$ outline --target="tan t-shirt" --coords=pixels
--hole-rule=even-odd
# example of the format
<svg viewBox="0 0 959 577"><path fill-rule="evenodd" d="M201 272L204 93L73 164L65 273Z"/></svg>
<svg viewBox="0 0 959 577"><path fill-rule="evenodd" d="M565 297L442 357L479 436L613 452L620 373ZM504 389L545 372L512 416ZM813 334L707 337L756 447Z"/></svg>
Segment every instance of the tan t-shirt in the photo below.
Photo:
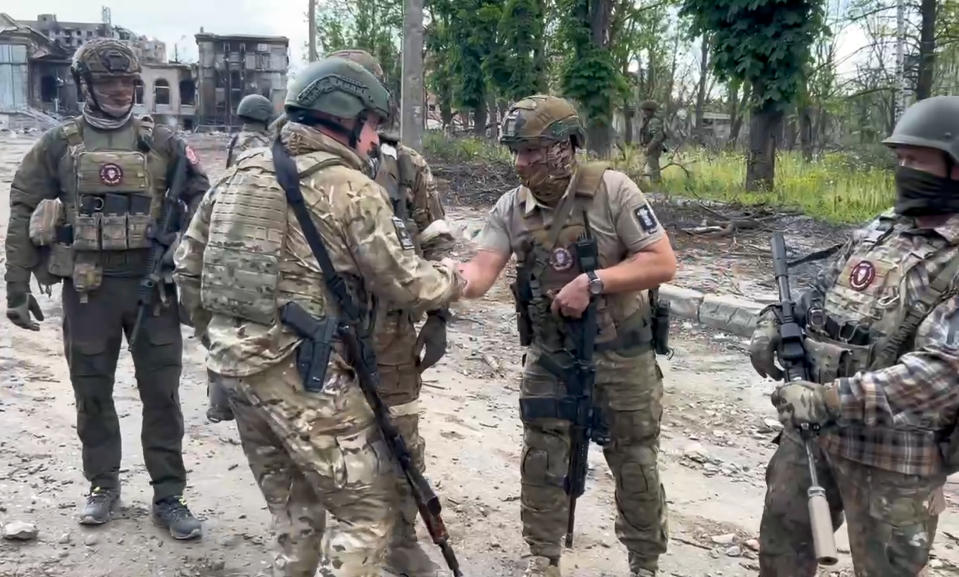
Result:
<svg viewBox="0 0 959 577"><path fill-rule="evenodd" d="M593 236L597 242L600 269L614 266L636 254L665 236L665 232L644 195L628 176L618 171L607 170L603 175L601 184L592 195L579 192L571 219L575 218L578 210L584 210ZM556 211L537 201L529 190L521 186L504 194L489 213L488 219L478 239L478 248L510 255L521 251L521 247L530 240L530 230L550 227ZM607 304L613 317L619 320L636 310L636 302L648 309L648 301L644 290L640 292L606 295Z"/></svg>

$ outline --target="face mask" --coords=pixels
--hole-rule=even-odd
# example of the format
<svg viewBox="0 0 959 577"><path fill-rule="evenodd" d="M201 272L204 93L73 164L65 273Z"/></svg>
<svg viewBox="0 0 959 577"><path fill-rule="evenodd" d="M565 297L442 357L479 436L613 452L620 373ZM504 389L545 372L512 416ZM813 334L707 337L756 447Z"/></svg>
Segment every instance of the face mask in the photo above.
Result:
<svg viewBox="0 0 959 577"><path fill-rule="evenodd" d="M111 85L108 87L102 87L97 83L93 83L91 89L95 95L95 105L106 115L113 118L121 118L127 115L132 108L135 88L131 83L130 87Z"/></svg>
<svg viewBox="0 0 959 577"><path fill-rule="evenodd" d="M897 198L894 210L899 214L906 216L916 216L959 213L959 182L945 177L940 177L924 171L906 167L899 167L896 171L895 178L897 190Z"/></svg>
<svg viewBox="0 0 959 577"><path fill-rule="evenodd" d="M568 142L559 142L549 147L542 159L522 167L517 167L517 171L521 181L539 201L547 205L553 205L562 197L566 190L575 167L575 160L573 148Z"/></svg>

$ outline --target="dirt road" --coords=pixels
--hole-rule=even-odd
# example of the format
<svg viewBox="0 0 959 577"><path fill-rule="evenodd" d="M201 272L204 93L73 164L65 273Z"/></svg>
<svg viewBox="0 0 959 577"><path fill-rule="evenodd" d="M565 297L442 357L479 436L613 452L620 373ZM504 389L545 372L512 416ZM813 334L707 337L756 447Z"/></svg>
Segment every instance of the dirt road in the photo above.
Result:
<svg viewBox="0 0 959 577"><path fill-rule="evenodd" d="M87 487L81 473L73 398L62 353L60 298L56 294L39 298L47 317L39 332L20 331L3 320L0 334L0 525L20 519L37 525L40 537L28 543L0 541L0 577L45 575L96 576L250 576L267 574L271 543L268 514L241 452L233 423L208 424L205 419L205 376L202 350L187 333L181 396L186 425L185 458L190 473L187 495L194 512L205 520L205 537L196 543L175 543L150 522L150 492L139 444L140 411L130 356L122 352L116 375L115 396L124 437L123 511L119 519L100 529L80 528L74 518ZM748 369L741 339L679 323L673 334L676 353L671 361L662 360L667 385L661 463L670 509L671 548L661 562L664 576L738 576L755 574L757 566L749 541L756 536L762 508L764 466L772 450L774 412L767 401L770 387ZM442 497L455 546L468 576L521 575L524 549L519 522L519 464L521 433L517 407L520 354L507 290L502 282L485 299L455 306L450 350L440 367L427 373L422 407L430 476ZM627 575L625 551L613 534L612 481L600 452L592 450L587 493L579 503L576 547L563 557L564 575L575 577ZM959 563L959 520L955 519L956 486L949 485L950 508L940 525L931 575L951 574ZM0 238L6 232L9 180L31 139L0 136ZM450 207L450 217L467 228L481 221L482 210ZM219 164L206 140L198 146L203 162ZM849 555L844 555L837 571L849 574ZM838 536L845 551L845 535Z"/></svg>

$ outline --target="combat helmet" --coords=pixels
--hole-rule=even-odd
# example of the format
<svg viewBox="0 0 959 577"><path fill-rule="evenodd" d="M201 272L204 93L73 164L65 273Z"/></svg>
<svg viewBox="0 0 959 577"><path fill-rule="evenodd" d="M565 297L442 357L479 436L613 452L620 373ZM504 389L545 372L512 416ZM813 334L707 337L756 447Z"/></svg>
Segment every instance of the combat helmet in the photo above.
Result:
<svg viewBox="0 0 959 577"><path fill-rule="evenodd" d="M83 43L74 55L71 66L71 70L78 92L81 90L82 82L86 82L87 88L95 106L102 111L104 109L97 100L96 94L91 88L96 80L107 78L129 78L139 83L139 75L141 71L139 60L129 45L119 40L111 38L96 38Z"/></svg>
<svg viewBox="0 0 959 577"><path fill-rule="evenodd" d="M892 148L900 145L930 148L939 150L946 154L954 164L959 165L959 96L937 96L919 101L907 108L897 123L891 135L882 142Z"/></svg>
<svg viewBox="0 0 959 577"><path fill-rule="evenodd" d="M650 99L648 99L641 102L639 106L641 110L646 110L652 112L658 111L659 106L657 102Z"/></svg>
<svg viewBox="0 0 959 577"><path fill-rule="evenodd" d="M532 95L513 104L506 113L501 128L500 143L513 150L533 148L537 148L571 139L575 147L582 148L585 144L585 130L576 109L565 99L548 95Z"/></svg>
<svg viewBox="0 0 959 577"><path fill-rule="evenodd" d="M307 124L321 124L333 130L345 132L346 128L336 122L334 118L359 120L349 135L351 147L355 145L362 127L362 122L368 114L374 114L383 119L388 118L390 113L389 93L373 74L354 62L340 58L329 57L310 65L291 82L288 88L285 109L288 118L292 121ZM321 113L322 117L310 113Z"/></svg>
<svg viewBox="0 0 959 577"><path fill-rule="evenodd" d="M251 94L242 98L237 108L237 116L243 119L252 121L267 125L271 123L275 115L274 107L268 98L258 94Z"/></svg>

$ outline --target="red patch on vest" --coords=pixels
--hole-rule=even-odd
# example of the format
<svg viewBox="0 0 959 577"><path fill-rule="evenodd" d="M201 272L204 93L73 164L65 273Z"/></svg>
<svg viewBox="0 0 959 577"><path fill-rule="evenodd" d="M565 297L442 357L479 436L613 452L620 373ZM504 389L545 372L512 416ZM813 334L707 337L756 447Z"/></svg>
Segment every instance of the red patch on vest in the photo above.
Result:
<svg viewBox="0 0 959 577"><path fill-rule="evenodd" d="M876 268L870 261L861 261L851 270L849 278L850 286L857 291L861 291L865 289L875 280L876 274Z"/></svg>
<svg viewBox="0 0 959 577"><path fill-rule="evenodd" d="M114 163L108 163L101 166L99 172L99 177L102 183L108 186L115 186L120 184L123 179L123 171L121 167Z"/></svg>
<svg viewBox="0 0 959 577"><path fill-rule="evenodd" d="M191 165L195 166L199 164L199 159L197 154L191 146L187 145L185 149L186 156Z"/></svg>
<svg viewBox="0 0 959 577"><path fill-rule="evenodd" d="M557 271L564 271L570 269L573 264L573 257L569 250L562 247L557 248L551 253L549 261L553 269Z"/></svg>

